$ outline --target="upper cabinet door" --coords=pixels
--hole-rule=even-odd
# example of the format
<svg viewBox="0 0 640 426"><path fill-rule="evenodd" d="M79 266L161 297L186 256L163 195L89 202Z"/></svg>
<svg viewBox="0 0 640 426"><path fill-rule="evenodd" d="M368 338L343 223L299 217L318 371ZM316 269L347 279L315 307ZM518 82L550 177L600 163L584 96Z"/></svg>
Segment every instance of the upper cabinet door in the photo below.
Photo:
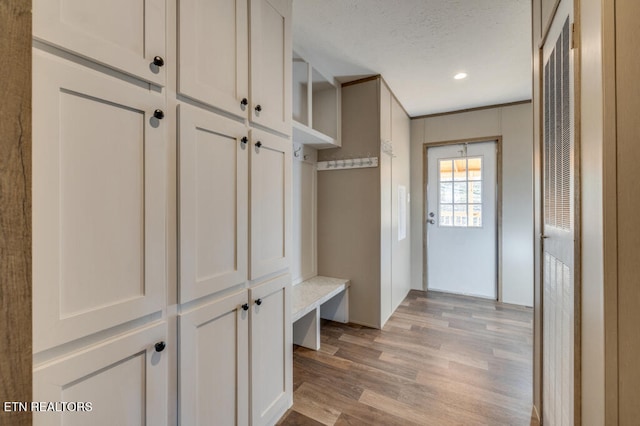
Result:
<svg viewBox="0 0 640 426"><path fill-rule="evenodd" d="M251 122L272 129L287 135L291 135L291 68L292 54L291 31L291 0L251 0L250 20L251 30L251 42L250 46L251 64L250 84L251 88Z"/></svg>
<svg viewBox="0 0 640 426"><path fill-rule="evenodd" d="M253 130L250 162L251 177L250 192L251 275L251 279L255 279L273 272L286 269L289 265L289 257L291 218L291 143L286 139L258 130Z"/></svg>
<svg viewBox="0 0 640 426"><path fill-rule="evenodd" d="M93 70L34 49L33 66L33 257L34 353L161 310L165 305L166 281L166 196L167 166L166 119L158 119L163 113L164 97Z"/></svg>
<svg viewBox="0 0 640 426"><path fill-rule="evenodd" d="M178 5L179 9L179 68L178 79L179 93L241 117L247 118L248 105L248 0L181 0Z"/></svg>
<svg viewBox="0 0 640 426"><path fill-rule="evenodd" d="M188 105L179 105L179 135L180 273L179 298L182 303L243 283L247 280L247 254L248 157L249 153L247 128L241 123Z"/></svg>
<svg viewBox="0 0 640 426"><path fill-rule="evenodd" d="M161 86L165 84L166 76L164 61L165 57L165 0L34 0L33 33L36 38L141 79Z"/></svg>
<svg viewBox="0 0 640 426"><path fill-rule="evenodd" d="M127 425L167 426L167 377L169 348L165 348L167 344L167 332L166 321L88 347L50 363L35 367L33 373L34 401L49 401L58 403L58 411L34 412L33 424L38 426ZM66 401L68 410L61 411L62 401Z"/></svg>

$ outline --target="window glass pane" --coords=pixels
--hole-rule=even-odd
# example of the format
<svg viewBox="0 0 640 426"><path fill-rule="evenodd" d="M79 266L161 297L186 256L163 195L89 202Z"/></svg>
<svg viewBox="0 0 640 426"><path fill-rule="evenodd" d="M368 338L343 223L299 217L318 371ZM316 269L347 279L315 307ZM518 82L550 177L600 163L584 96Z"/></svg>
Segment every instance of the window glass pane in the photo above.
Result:
<svg viewBox="0 0 640 426"><path fill-rule="evenodd" d="M482 205L468 205L468 214L469 222L468 226L473 227L482 227Z"/></svg>
<svg viewBox="0 0 640 426"><path fill-rule="evenodd" d="M471 203L482 203L482 198L481 194L482 186L482 182L480 181L476 181L474 182L469 182L468 197L468 202Z"/></svg>
<svg viewBox="0 0 640 426"><path fill-rule="evenodd" d="M453 180L452 172L453 168L453 164L452 160L439 160L440 176L440 181L449 181Z"/></svg>
<svg viewBox="0 0 640 426"><path fill-rule="evenodd" d="M458 160L454 160L454 180L458 181L467 180L467 176L466 171L467 167L466 163L466 159L456 159Z"/></svg>
<svg viewBox="0 0 640 426"><path fill-rule="evenodd" d="M461 203L467 203L467 182L456 182L454 185L454 203L458 204Z"/></svg>
<svg viewBox="0 0 640 426"><path fill-rule="evenodd" d="M477 157L475 158L468 158L468 165L469 175L468 180L482 180L482 157Z"/></svg>
<svg viewBox="0 0 640 426"><path fill-rule="evenodd" d="M467 205L455 205L454 208L454 226L459 227L466 227L467 225Z"/></svg>
<svg viewBox="0 0 640 426"><path fill-rule="evenodd" d="M453 226L453 205L442 204L440 205L439 218L439 226Z"/></svg>
<svg viewBox="0 0 640 426"><path fill-rule="evenodd" d="M452 203L453 201L453 184L450 182L446 183L440 183L440 203Z"/></svg>

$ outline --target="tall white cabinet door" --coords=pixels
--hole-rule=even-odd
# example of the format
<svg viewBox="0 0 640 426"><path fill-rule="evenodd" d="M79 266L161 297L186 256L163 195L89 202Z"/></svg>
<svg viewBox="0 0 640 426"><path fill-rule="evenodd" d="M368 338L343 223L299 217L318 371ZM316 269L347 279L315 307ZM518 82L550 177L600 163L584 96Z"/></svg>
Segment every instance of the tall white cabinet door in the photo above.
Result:
<svg viewBox="0 0 640 426"><path fill-rule="evenodd" d="M165 66L154 60L157 55L164 61L165 53L165 0L33 0L33 33L35 38L129 74L159 85L165 85Z"/></svg>
<svg viewBox="0 0 640 426"><path fill-rule="evenodd" d="M182 303L243 283L247 280L248 254L247 216L248 194L248 132L243 124L191 106L179 105L179 133L180 281L179 296Z"/></svg>
<svg viewBox="0 0 640 426"><path fill-rule="evenodd" d="M90 403L90 411L85 411L88 405L66 405L72 410L60 411L34 412L34 426L137 425L161 426L167 424L167 356L169 351L164 349L167 334L166 323L160 323L90 347L51 363L36 367L33 374L34 390L34 401Z"/></svg>
<svg viewBox="0 0 640 426"><path fill-rule="evenodd" d="M291 217L291 141L262 131L253 130L250 151L250 191L251 279L255 279L273 272L286 269L289 261Z"/></svg>
<svg viewBox="0 0 640 426"><path fill-rule="evenodd" d="M250 49L250 65L251 121L288 135L292 133L291 122L291 63L292 59L291 22L292 4L291 0L251 0L250 21L251 30Z"/></svg>
<svg viewBox="0 0 640 426"><path fill-rule="evenodd" d="M180 344L179 363L179 407L181 425L209 425L213 424L222 426L247 425L249 412L248 343L249 316L247 290L243 291L208 304L188 313L182 314L179 318Z"/></svg>
<svg viewBox="0 0 640 426"><path fill-rule="evenodd" d="M34 97L33 108L33 335L34 353L161 310L165 305L166 277L166 122L153 117L155 110L163 107L164 98L149 91L34 49L33 76Z"/></svg>
<svg viewBox="0 0 640 426"><path fill-rule="evenodd" d="M290 314L291 310L290 301L291 276L287 274L266 282L250 289L251 303L251 409L252 426L275 424L277 420L292 404L292 330Z"/></svg>
<svg viewBox="0 0 640 426"><path fill-rule="evenodd" d="M248 75L249 71L248 56L248 0L180 0L178 4L179 10L179 67L178 80L179 92L184 95L245 118L248 110Z"/></svg>

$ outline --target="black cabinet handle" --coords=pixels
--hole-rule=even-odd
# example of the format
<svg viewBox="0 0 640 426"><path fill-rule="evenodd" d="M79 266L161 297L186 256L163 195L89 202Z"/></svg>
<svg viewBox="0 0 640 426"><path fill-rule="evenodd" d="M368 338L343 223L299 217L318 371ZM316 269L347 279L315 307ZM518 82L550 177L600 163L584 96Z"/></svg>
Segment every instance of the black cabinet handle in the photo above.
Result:
<svg viewBox="0 0 640 426"><path fill-rule="evenodd" d="M247 106L248 105L248 101L247 98L243 98L240 103L242 107L243 106Z"/></svg>
<svg viewBox="0 0 640 426"><path fill-rule="evenodd" d="M262 300L263 299L259 298L255 300L255 302L259 307L262 303Z"/></svg>
<svg viewBox="0 0 640 426"><path fill-rule="evenodd" d="M160 56L155 56L153 60L153 64L159 67L163 66L165 62L164 63L164 59Z"/></svg>
<svg viewBox="0 0 640 426"><path fill-rule="evenodd" d="M259 105L256 105L255 110L257 112L261 112L262 110L262 109L261 105L257 104Z"/></svg>
<svg viewBox="0 0 640 426"><path fill-rule="evenodd" d="M164 341L160 341L155 344L155 351L158 352L162 352L166 347L166 345Z"/></svg>
<svg viewBox="0 0 640 426"><path fill-rule="evenodd" d="M244 311L250 310L249 309L249 305L246 303L241 306Z"/></svg>
<svg viewBox="0 0 640 426"><path fill-rule="evenodd" d="M255 143L255 146L259 148L262 146L262 142L260 141L259 141Z"/></svg>
<svg viewBox="0 0 640 426"><path fill-rule="evenodd" d="M162 110L158 109L157 108L154 112L153 116L157 119L163 119L164 117L164 112Z"/></svg>
<svg viewBox="0 0 640 426"><path fill-rule="evenodd" d="M248 143L248 139L246 136L241 138L241 143L246 145Z"/></svg>

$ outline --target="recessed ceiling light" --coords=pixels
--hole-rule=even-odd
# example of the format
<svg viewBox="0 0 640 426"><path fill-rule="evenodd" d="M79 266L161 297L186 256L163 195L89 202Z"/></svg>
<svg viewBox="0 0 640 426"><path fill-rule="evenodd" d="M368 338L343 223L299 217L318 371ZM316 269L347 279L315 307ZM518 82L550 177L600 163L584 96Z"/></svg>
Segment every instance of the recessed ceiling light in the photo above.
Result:
<svg viewBox="0 0 640 426"><path fill-rule="evenodd" d="M459 73L454 76L454 79L458 80L463 79L467 77L467 74L463 72Z"/></svg>

